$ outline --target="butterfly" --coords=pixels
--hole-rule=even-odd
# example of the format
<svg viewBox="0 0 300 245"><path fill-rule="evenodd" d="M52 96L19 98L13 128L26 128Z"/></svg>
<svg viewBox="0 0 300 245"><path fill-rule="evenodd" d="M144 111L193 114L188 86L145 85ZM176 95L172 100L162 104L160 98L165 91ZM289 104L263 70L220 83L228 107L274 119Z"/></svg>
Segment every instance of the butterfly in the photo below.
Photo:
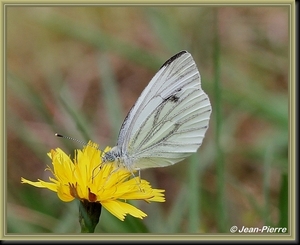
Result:
<svg viewBox="0 0 300 245"><path fill-rule="evenodd" d="M181 161L197 151L201 145L208 128L212 109L210 101L207 95L201 88L201 78L195 62L190 53L186 51L181 51L173 56L164 63L143 91L127 115L120 129L116 145L109 151L103 154L102 158L102 162L115 162L131 171L159 167L169 166Z"/></svg>

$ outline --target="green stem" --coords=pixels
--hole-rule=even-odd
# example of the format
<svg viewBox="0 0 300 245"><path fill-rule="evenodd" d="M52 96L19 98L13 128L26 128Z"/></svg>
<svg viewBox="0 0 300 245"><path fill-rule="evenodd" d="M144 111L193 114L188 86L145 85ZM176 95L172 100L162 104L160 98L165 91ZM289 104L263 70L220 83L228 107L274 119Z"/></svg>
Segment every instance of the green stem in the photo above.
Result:
<svg viewBox="0 0 300 245"><path fill-rule="evenodd" d="M81 228L81 233L94 233L95 228L99 221L102 206L101 203L93 202L89 202L86 200L84 200L79 202L79 221Z"/></svg>

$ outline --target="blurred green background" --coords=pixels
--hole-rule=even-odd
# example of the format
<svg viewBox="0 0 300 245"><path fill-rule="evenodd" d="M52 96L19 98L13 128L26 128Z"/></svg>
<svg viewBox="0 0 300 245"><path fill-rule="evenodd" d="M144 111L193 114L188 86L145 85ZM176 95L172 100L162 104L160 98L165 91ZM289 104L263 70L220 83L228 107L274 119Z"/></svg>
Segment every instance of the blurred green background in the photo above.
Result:
<svg viewBox="0 0 300 245"><path fill-rule="evenodd" d="M6 83L7 163L7 211L6 221L8 233L23 234L34 233L80 233L77 202L62 203L54 192L19 183L21 177L34 181L38 179L48 180L49 172L43 170L52 163L46 154L53 148L60 147L69 154L83 146L76 142L55 137L56 132L84 141L91 139L102 147L115 145L119 129L128 111L164 61L181 50L188 50L193 56L201 73L202 87L210 98L213 109L208 132L197 154L173 166L142 171L142 178L149 180L153 187L166 190L166 202L148 204L141 202L134 203L149 215L142 221L129 216L122 222L103 209L96 233L228 233L231 226L261 227L265 225L276 227L288 227L288 90L289 68L289 13L287 7L207 6L179 7L122 6L116 7L102 6L76 7L7 7L6 30L7 79Z"/></svg>

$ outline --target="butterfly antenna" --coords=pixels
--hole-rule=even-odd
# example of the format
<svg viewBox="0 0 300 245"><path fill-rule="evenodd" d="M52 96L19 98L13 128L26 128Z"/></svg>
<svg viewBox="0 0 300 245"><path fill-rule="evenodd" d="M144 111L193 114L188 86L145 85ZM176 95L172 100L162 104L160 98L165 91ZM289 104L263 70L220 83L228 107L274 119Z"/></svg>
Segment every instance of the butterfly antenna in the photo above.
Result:
<svg viewBox="0 0 300 245"><path fill-rule="evenodd" d="M88 145L95 148L95 146L91 145L93 144L87 143L86 143L77 139L67 136L62 135L57 133L55 133L55 136L63 138L70 140L75 141L83 145Z"/></svg>

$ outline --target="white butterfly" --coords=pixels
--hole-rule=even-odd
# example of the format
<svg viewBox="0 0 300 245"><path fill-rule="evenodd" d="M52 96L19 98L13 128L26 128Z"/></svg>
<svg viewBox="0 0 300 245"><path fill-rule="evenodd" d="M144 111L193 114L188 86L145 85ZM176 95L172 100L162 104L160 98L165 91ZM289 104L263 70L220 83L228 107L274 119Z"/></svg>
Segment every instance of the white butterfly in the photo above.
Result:
<svg viewBox="0 0 300 245"><path fill-rule="evenodd" d="M116 146L102 156L103 162L115 162L125 167L130 171L156 167L163 167L172 165L184 159L196 151L201 145L209 124L210 115L212 110L210 102L208 97L201 88L201 81L199 72L195 63L191 55L186 51L181 51L165 62L144 90L126 117L121 127Z"/></svg>

